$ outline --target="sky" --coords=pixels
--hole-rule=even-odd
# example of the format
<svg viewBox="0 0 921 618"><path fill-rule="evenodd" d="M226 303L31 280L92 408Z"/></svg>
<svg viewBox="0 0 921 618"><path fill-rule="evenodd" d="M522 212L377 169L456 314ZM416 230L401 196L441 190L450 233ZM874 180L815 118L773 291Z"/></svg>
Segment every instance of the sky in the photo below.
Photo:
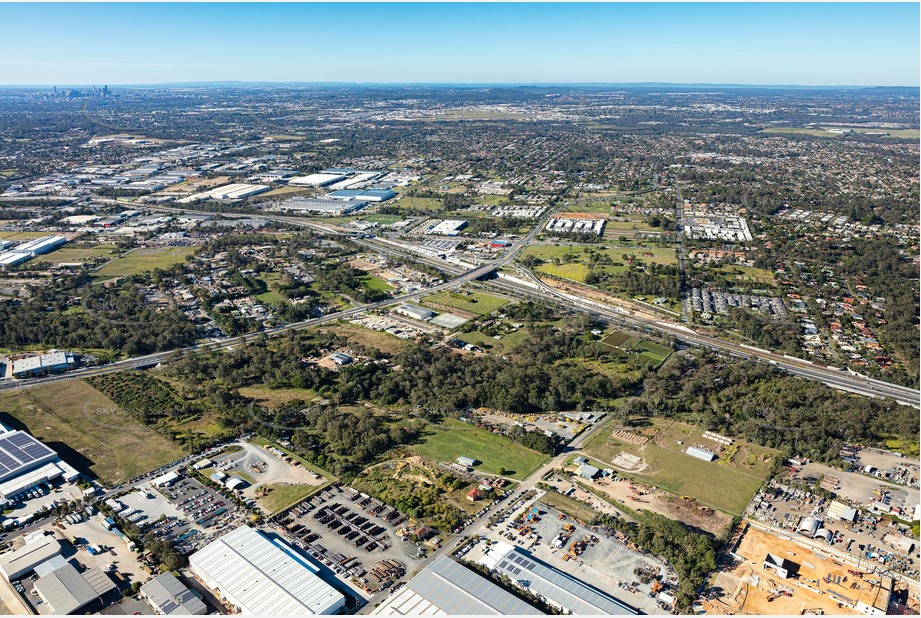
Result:
<svg viewBox="0 0 921 618"><path fill-rule="evenodd" d="M787 85L919 85L919 3L683 3L613 4L497 3L463 4L436 3L330 4L168 3L83 4L0 3L0 85L106 85L220 81L421 83L616 83L649 82Z"/></svg>

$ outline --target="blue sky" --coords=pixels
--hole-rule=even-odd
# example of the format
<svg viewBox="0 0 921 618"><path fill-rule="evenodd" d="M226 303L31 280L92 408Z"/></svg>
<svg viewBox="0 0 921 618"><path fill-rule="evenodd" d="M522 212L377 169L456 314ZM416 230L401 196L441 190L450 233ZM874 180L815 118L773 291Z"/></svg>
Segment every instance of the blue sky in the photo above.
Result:
<svg viewBox="0 0 921 618"><path fill-rule="evenodd" d="M0 85L133 84L197 81L512 83L658 82L829 85L919 85L919 3L803 3L499 4L216 4L81 4L0 3Z"/></svg>

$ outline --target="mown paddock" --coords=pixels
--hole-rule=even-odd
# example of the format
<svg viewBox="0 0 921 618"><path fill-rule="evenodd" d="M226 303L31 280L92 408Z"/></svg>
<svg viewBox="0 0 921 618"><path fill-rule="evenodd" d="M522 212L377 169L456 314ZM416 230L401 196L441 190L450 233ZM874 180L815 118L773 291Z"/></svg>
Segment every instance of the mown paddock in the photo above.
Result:
<svg viewBox="0 0 921 618"><path fill-rule="evenodd" d="M700 441L703 430L692 425L676 422L660 433L655 441L642 446L614 438L611 431L620 427L611 421L597 433L582 450L583 454L609 464L620 451L640 457L648 468L640 472L617 472L622 476L639 479L664 489L679 496L686 495L703 504L734 515L741 514L768 474L773 458L777 455L776 451L738 440L739 451L732 463L706 462L686 454L683 449ZM662 430L670 422L665 419L650 419L653 428ZM744 463L751 460L753 455L757 462L748 468ZM677 444L679 438L683 444Z"/></svg>
<svg viewBox="0 0 921 618"><path fill-rule="evenodd" d="M451 462L462 456L471 457L481 462L475 469L492 474L499 474L499 468L505 468L508 477L519 479L524 479L542 464L549 460L549 456L534 451L503 437L454 419L446 419L442 427L432 427L431 432L419 443L410 447L414 453L436 461Z"/></svg>
<svg viewBox="0 0 921 618"><path fill-rule="evenodd" d="M173 247L138 248L108 262L95 271L96 277L128 276L154 270L158 268L165 269L177 264L184 262L187 256L192 255L197 247L184 246Z"/></svg>
<svg viewBox="0 0 921 618"><path fill-rule="evenodd" d="M184 453L180 446L145 426L123 411L110 399L81 380L49 384L0 394L0 408L6 418L12 417L14 427L27 430L59 453L63 459L78 469L108 485L115 485L141 473L182 457Z"/></svg>
<svg viewBox="0 0 921 618"><path fill-rule="evenodd" d="M507 299L481 292L475 292L463 293L447 291L423 297L421 303L432 305L436 304L472 313L478 315L484 315L492 312L508 303Z"/></svg>

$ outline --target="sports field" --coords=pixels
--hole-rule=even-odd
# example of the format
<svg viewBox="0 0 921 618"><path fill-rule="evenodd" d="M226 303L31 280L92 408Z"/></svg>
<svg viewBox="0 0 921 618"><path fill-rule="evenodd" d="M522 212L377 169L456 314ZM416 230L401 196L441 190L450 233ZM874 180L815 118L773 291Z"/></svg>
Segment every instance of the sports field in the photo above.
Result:
<svg viewBox="0 0 921 618"><path fill-rule="evenodd" d="M182 262L196 251L196 247L181 246L174 247L137 248L105 264L96 271L96 277L128 276L154 270L155 268L165 269Z"/></svg>
<svg viewBox="0 0 921 618"><path fill-rule="evenodd" d="M414 453L437 461L450 462L463 455L480 461L476 469L487 473L498 474L500 468L504 468L507 476L517 479L524 479L539 466L549 460L548 456L529 449L503 437L454 419L447 419L442 426L432 428L432 433L425 437L423 441L411 448Z"/></svg>
<svg viewBox="0 0 921 618"><path fill-rule="evenodd" d="M80 471L96 477L107 485L115 485L141 473L182 457L184 453L178 445L145 426L124 412L111 400L82 381L69 381L4 393L0 394L0 408L4 422L10 421L15 428L25 429L57 451L62 458Z"/></svg>
<svg viewBox="0 0 921 618"><path fill-rule="evenodd" d="M421 301L423 304L440 305L479 315L484 315L493 311L508 303L506 299L480 292L464 291L457 292L451 291L446 291L424 297Z"/></svg>

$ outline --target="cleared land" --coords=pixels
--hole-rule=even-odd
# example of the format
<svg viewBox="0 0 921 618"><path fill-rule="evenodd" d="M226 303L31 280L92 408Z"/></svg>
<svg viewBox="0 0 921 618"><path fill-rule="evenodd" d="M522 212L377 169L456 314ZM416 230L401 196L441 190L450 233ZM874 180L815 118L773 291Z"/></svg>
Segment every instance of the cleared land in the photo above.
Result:
<svg viewBox="0 0 921 618"><path fill-rule="evenodd" d="M371 290L386 292L390 292L395 288L382 279L374 275L368 275L359 277L359 278L365 287Z"/></svg>
<svg viewBox="0 0 921 618"><path fill-rule="evenodd" d="M146 471L179 458L184 454L179 446L137 421L119 408L113 401L82 381L71 381L0 394L0 410L13 419L12 426L27 430L55 450L67 461L80 470L98 478L105 484L114 485Z"/></svg>
<svg viewBox="0 0 921 618"><path fill-rule="evenodd" d="M918 129L892 129L869 127L828 127L830 128L848 130L858 133L886 133L885 137L897 138L918 139L921 135ZM811 128L809 127L771 127L762 129L762 133L781 133L806 134L819 137L834 138L840 138L846 136L846 134L829 132L826 128L820 127Z"/></svg>
<svg viewBox="0 0 921 618"><path fill-rule="evenodd" d="M402 350L411 343L385 332L373 330L358 325L345 322L341 322L336 324L322 327L321 330L327 330L345 338L351 342L389 354L394 354Z"/></svg>
<svg viewBox="0 0 921 618"><path fill-rule="evenodd" d="M776 451L738 440L730 447L721 447L716 443L702 438L703 430L691 425L659 419L639 419L627 427L612 422L589 441L583 453L615 468L624 476L637 478L680 496L692 497L702 504L733 514L741 514L768 474ZM696 444L703 444L720 455L716 461L706 462L686 454L683 449ZM630 441L614 434L619 430L650 440L645 445ZM636 464L628 463L623 456L635 458Z"/></svg>
<svg viewBox="0 0 921 618"><path fill-rule="evenodd" d="M272 514L276 513L298 502L312 493L316 491L320 487L298 484L269 484L259 488L263 495L257 500Z"/></svg>
<svg viewBox="0 0 921 618"><path fill-rule="evenodd" d="M56 263L68 263L90 261L111 255L116 246L113 245L97 245L93 246L66 246L51 253L45 256L40 256L38 260Z"/></svg>
<svg viewBox="0 0 921 618"><path fill-rule="evenodd" d="M524 479L539 466L549 460L548 456L529 449L501 436L479 429L455 419L447 419L443 425L436 428L419 444L413 446L411 450L418 455L438 461L451 462L462 456L470 457L481 462L476 468L481 471L492 474L499 474L499 469L504 468L507 476L517 479Z"/></svg>
<svg viewBox="0 0 921 618"><path fill-rule="evenodd" d="M503 298L480 292L457 292L447 291L424 297L421 301L424 304L432 306L439 305L456 309L479 315L484 315L495 310L510 302Z"/></svg>
<svg viewBox="0 0 921 618"><path fill-rule="evenodd" d="M598 514L588 505L580 501L568 497L554 491L548 491L544 496L540 498L540 502L581 522L592 522Z"/></svg>
<svg viewBox="0 0 921 618"><path fill-rule="evenodd" d="M196 247L181 246L175 247L138 248L105 264L96 271L96 277L128 276L160 268L165 269L182 262L196 251Z"/></svg>
<svg viewBox="0 0 921 618"><path fill-rule="evenodd" d="M263 385L252 386L240 387L238 390L240 395L254 400L257 404L271 408L277 407L288 402L297 400L310 401L318 396L312 389L289 388L273 389Z"/></svg>

